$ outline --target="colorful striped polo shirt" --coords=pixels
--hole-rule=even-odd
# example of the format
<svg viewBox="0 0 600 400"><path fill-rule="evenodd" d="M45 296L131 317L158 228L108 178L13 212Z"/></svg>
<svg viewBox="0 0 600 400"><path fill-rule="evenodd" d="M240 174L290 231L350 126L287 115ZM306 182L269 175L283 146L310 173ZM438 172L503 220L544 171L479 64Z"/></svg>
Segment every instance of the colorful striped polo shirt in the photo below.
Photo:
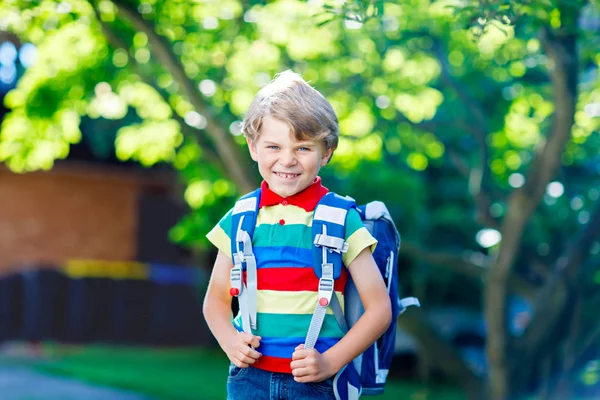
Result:
<svg viewBox="0 0 600 400"><path fill-rule="evenodd" d="M254 366L269 371L291 373L290 363L295 347L304 342L318 298L318 280L312 267L312 253L313 241L311 228L314 209L320 199L328 190L321 185L321 179L317 177L314 183L302 192L286 198L282 198L270 190L265 182L261 185L262 191L255 231L253 237L253 249L257 263L257 329L252 332L263 338L258 349L263 355ZM362 250L368 247L373 251L377 242L365 228L356 210L349 210L346 219L346 238L348 250L343 256L344 265L349 265ZM322 353L334 345L344 335L329 308L315 348ZM206 237L221 251L231 257L230 241L231 223L231 209ZM340 278L336 280L334 288L343 308L343 294L348 272L344 267ZM238 331L242 331L241 314L232 321Z"/></svg>

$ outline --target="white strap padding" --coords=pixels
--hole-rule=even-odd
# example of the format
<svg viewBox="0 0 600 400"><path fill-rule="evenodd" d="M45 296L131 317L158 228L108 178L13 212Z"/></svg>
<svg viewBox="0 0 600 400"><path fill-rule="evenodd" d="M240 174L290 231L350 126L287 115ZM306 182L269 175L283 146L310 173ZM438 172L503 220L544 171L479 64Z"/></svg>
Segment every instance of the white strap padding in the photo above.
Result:
<svg viewBox="0 0 600 400"><path fill-rule="evenodd" d="M249 198L238 200L235 205L233 209L232 214L233 215L244 212L252 211L253 213L256 209L256 205L257 199L256 197L249 197Z"/></svg>
<svg viewBox="0 0 600 400"><path fill-rule="evenodd" d="M318 205L315 211L313 219L316 220L328 222L340 225L344 225L346 220L347 210L342 208L333 207L325 205Z"/></svg>

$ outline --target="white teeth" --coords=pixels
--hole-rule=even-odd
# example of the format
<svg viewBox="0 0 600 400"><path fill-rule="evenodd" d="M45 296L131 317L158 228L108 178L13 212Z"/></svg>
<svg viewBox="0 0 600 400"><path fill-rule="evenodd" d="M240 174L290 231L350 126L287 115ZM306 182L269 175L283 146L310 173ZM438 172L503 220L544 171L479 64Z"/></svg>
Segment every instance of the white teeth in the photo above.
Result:
<svg viewBox="0 0 600 400"><path fill-rule="evenodd" d="M275 173L279 176L287 179L294 178L300 174L295 174L279 173Z"/></svg>

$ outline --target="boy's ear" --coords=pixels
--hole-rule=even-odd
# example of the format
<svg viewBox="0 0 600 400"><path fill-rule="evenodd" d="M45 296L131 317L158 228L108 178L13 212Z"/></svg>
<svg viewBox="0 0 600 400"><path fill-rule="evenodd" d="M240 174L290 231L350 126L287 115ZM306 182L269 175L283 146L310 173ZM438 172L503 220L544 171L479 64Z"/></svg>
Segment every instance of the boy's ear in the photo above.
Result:
<svg viewBox="0 0 600 400"><path fill-rule="evenodd" d="M326 150L322 158L321 163L321 167L325 166L329 161L331 159L334 149L332 146L331 148L327 149Z"/></svg>
<svg viewBox="0 0 600 400"><path fill-rule="evenodd" d="M258 161L257 158L258 158L256 149L255 142L251 139L247 137L246 138L246 139L251 157L253 160L257 162Z"/></svg>

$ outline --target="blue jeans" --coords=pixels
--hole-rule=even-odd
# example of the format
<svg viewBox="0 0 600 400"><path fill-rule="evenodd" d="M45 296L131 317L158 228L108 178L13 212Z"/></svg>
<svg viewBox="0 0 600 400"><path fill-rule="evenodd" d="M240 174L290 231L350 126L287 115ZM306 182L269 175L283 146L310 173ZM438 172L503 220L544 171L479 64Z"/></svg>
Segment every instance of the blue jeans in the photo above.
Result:
<svg viewBox="0 0 600 400"><path fill-rule="evenodd" d="M317 383L301 383L294 381L293 375L286 373L281 373L271 372L252 367L244 368L243 369L231 364L229 370L229 374L227 382L227 400L334 400L335 398L332 384L333 378Z"/></svg>

